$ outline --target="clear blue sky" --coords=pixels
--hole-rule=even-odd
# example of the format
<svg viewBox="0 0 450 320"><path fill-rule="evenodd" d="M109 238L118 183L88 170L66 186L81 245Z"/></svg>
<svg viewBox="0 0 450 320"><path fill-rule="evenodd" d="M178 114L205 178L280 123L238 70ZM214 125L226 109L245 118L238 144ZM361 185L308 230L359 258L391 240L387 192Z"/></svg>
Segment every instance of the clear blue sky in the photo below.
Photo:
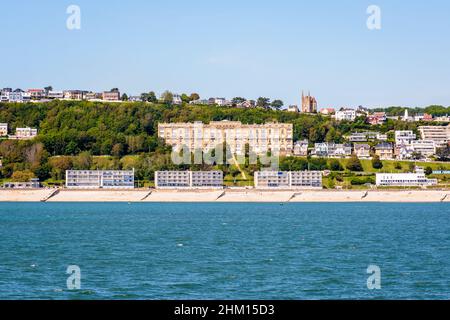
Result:
<svg viewBox="0 0 450 320"><path fill-rule="evenodd" d="M2 32L0 86L28 88L52 85L56 89L81 89L104 90L116 87L132 95L151 90L160 93L167 89L177 93L197 92L203 97L215 96L256 98L262 96L281 99L287 104L299 104L301 89L309 90L317 97L320 107L335 107L364 105L370 107L395 105L420 106L435 104L450 105L450 2L446 0L429 0L425 1L387 0L281 0L277 1L249 0L241 1L187 0L90 0L17 0L1 2L2 14L0 25ZM382 30L371 31L366 28L366 8L372 4L380 5L382 12ZM80 5L82 15L81 31L69 31L66 27L66 8L72 4Z"/></svg>

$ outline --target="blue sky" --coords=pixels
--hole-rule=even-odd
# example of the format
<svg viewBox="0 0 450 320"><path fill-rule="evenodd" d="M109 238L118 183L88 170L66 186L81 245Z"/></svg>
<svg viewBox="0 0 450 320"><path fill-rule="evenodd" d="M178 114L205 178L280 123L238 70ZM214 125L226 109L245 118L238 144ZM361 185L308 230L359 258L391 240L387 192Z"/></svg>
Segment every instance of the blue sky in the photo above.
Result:
<svg viewBox="0 0 450 320"><path fill-rule="evenodd" d="M218 96L231 98L238 95L253 99L262 96L281 99L287 104L299 104L301 90L309 90L317 97L320 107L366 106L370 107L400 105L415 107L436 104L450 106L450 2L446 0L413 1L399 0L318 0L314 1L296 0L263 1L247 0L208 1L156 0L90 0L22 0L10 1L2 0L2 16L0 23L2 33L0 87L42 87L50 84L56 89L90 89L100 91L117 87L131 95L152 90L160 93L167 89L179 93L197 92L203 97ZM372 32L366 27L367 7L372 4L379 5L382 15L382 30ZM66 9L71 3L81 7L81 30L71 31L66 28Z"/></svg>

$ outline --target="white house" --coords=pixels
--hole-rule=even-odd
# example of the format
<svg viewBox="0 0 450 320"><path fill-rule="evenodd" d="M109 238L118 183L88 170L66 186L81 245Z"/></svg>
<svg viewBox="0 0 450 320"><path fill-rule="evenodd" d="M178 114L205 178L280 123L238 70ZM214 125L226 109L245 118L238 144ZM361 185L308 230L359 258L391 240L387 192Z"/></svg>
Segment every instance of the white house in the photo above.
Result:
<svg viewBox="0 0 450 320"><path fill-rule="evenodd" d="M357 117L356 110L352 109L342 109L338 111L337 111L335 115L335 119L338 121L354 121L356 118Z"/></svg>
<svg viewBox="0 0 450 320"><path fill-rule="evenodd" d="M0 123L0 137L7 136L8 134L8 124L6 123Z"/></svg>

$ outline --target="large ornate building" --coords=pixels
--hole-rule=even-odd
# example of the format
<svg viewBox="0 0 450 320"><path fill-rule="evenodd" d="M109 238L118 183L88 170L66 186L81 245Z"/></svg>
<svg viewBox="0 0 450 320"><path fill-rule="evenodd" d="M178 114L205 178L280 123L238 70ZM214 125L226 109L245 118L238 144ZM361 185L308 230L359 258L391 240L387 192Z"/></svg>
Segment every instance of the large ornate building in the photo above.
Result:
<svg viewBox="0 0 450 320"><path fill-rule="evenodd" d="M200 149L207 152L226 142L233 154L241 155L245 154L245 147L247 143L255 154L263 154L268 152L291 155L293 151L293 125L280 123L253 124L247 125L237 121L224 121L212 122L206 125L201 122L191 123L160 123L158 126L158 136L163 139L176 150L181 150L185 145L190 151Z"/></svg>
<svg viewBox="0 0 450 320"><path fill-rule="evenodd" d="M311 96L309 92L307 96L306 97L302 91L302 112L305 113L317 113L317 102L316 98Z"/></svg>

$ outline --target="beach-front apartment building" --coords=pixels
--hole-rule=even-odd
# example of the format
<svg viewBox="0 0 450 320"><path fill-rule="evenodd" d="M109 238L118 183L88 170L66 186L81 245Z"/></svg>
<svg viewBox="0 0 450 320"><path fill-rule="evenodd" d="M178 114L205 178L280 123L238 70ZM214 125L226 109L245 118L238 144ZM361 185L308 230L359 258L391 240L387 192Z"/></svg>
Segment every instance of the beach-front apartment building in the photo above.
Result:
<svg viewBox="0 0 450 320"><path fill-rule="evenodd" d="M66 171L66 188L77 189L132 189L135 187L134 180L134 169L132 170L70 170Z"/></svg>
<svg viewBox="0 0 450 320"><path fill-rule="evenodd" d="M431 140L413 140L410 145L414 151L414 152L418 153L427 158L432 156L435 155L437 150L435 142Z"/></svg>
<svg viewBox="0 0 450 320"><path fill-rule="evenodd" d="M274 153L278 152L282 155L291 155L293 151L293 124L274 123L260 124L243 124L238 121L214 121L208 124L203 124L202 122L188 123L160 123L158 126L158 136L163 139L177 151L181 151L183 147L187 147L191 151L200 149L206 152L214 149L220 145L227 144L233 154L242 155L245 153L245 147L248 143L252 152L259 154L264 154L270 151Z"/></svg>
<svg viewBox="0 0 450 320"><path fill-rule="evenodd" d="M155 174L155 185L156 189L223 189L224 185L223 180L223 171L156 171Z"/></svg>
<svg viewBox="0 0 450 320"><path fill-rule="evenodd" d="M323 186L322 181L322 172L318 171L301 171L289 172L267 171L260 171L255 173L254 181L256 189L322 189Z"/></svg>
<svg viewBox="0 0 450 320"><path fill-rule="evenodd" d="M3 137L8 135L8 124L6 123L0 123L0 137Z"/></svg>
<svg viewBox="0 0 450 320"><path fill-rule="evenodd" d="M438 184L437 179L428 179L425 174L423 168L416 168L416 173L376 173L376 185L383 187L418 187L433 186Z"/></svg>
<svg viewBox="0 0 450 320"><path fill-rule="evenodd" d="M419 127L419 131L421 135L422 140L431 140L435 142L437 148L445 147L450 141L450 125L446 125L448 126L425 126Z"/></svg>

